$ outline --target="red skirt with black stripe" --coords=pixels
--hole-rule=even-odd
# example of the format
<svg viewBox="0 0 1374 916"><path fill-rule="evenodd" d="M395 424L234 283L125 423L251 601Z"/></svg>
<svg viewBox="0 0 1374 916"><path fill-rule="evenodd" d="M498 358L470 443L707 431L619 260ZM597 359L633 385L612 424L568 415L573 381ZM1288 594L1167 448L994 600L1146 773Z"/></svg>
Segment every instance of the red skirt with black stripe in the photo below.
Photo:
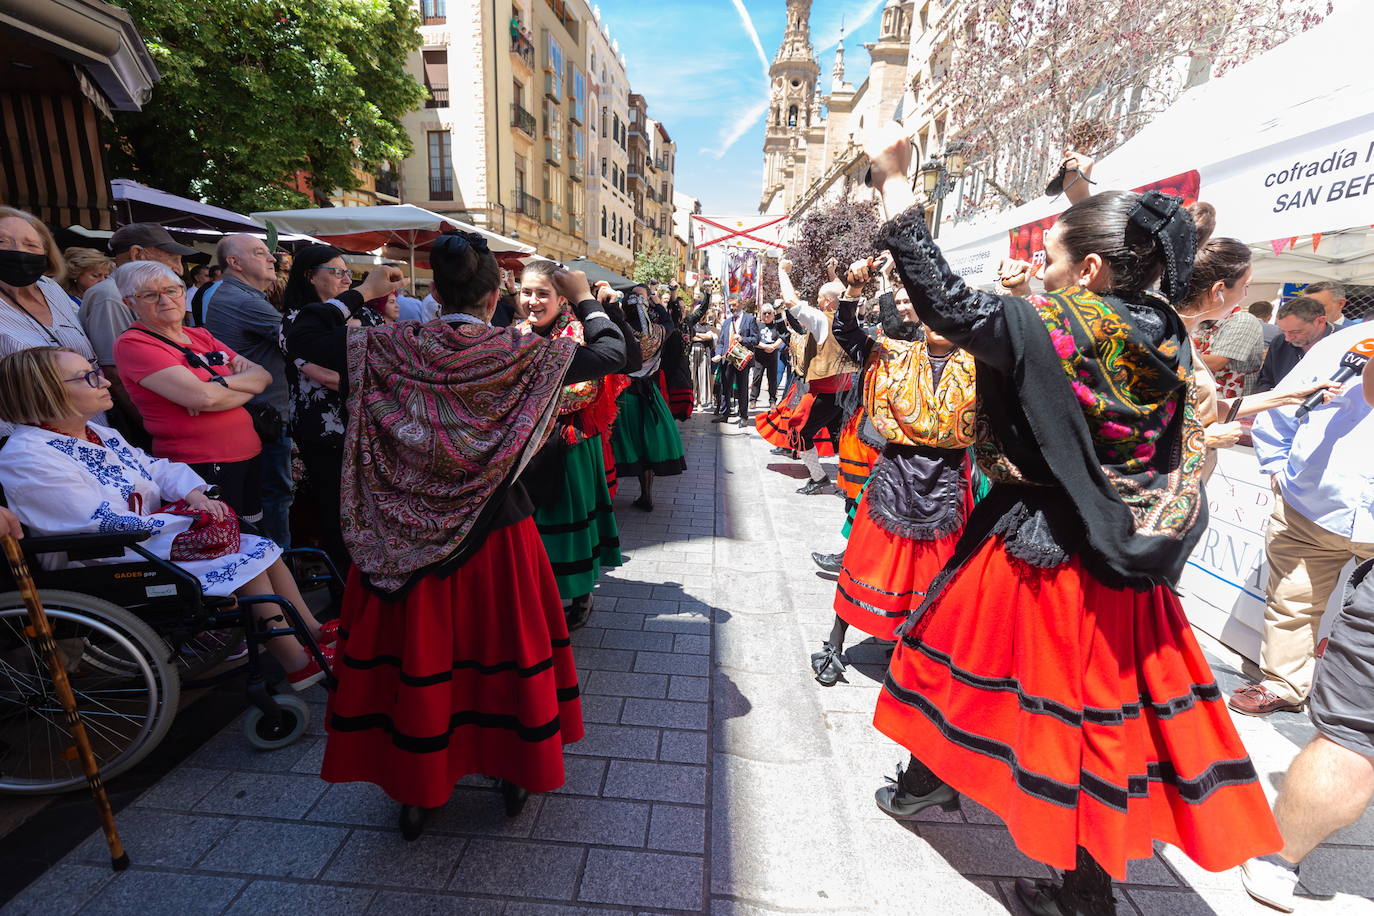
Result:
<svg viewBox="0 0 1374 916"><path fill-rule="evenodd" d="M960 531L932 540L916 540L886 531L874 521L869 511L869 494L866 490L854 517L853 525L844 553L844 564L837 585L833 606L838 616L865 633L883 640L895 640L894 631L924 599L928 586L953 554Z"/></svg>
<svg viewBox="0 0 1374 916"><path fill-rule="evenodd" d="M847 498L852 500L857 499L867 480L874 464L880 455L880 451L864 442L859 436L859 431L866 414L861 407L850 418L842 429L838 448L839 466L837 485Z"/></svg>
<svg viewBox="0 0 1374 916"><path fill-rule="evenodd" d="M327 707L327 739L321 775L328 782L371 781L400 803L433 807L445 804L458 780L471 773L506 779L532 792L547 792L564 784L563 745L582 739L583 731L577 676L558 590L533 518L491 531L482 547L452 575L425 577L395 603L383 600L363 584L356 568L351 571L341 615L339 646L334 668L339 683Z"/></svg>
<svg viewBox="0 0 1374 916"><path fill-rule="evenodd" d="M802 392L802 382L794 381L778 404L768 411L757 416L754 421L756 429L765 440L779 448L801 449L800 432L806 422L813 396ZM836 444L830 438L829 432L822 428L813 438L820 457L833 457L836 453Z"/></svg>
<svg viewBox="0 0 1374 916"><path fill-rule="evenodd" d="M1256 774L1176 596L1163 586L1147 592L1108 588L1086 573L1077 557L1056 569L1034 569L1008 557L1000 537L991 537L953 579L912 632L914 647L898 642L875 713L875 727L910 750L948 784L992 810L1005 821L1018 847L1028 856L1063 870L1075 867L1075 848L1082 845L1113 877L1124 881L1128 860L1152 857L1154 839L1175 845L1208 870L1219 871L1279 849L1283 844Z"/></svg>

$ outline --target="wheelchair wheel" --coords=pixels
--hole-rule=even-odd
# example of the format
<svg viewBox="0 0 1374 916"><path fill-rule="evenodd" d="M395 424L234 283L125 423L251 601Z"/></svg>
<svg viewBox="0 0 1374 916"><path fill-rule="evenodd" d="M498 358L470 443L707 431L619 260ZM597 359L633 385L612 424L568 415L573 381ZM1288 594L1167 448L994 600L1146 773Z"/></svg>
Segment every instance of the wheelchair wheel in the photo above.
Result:
<svg viewBox="0 0 1374 916"><path fill-rule="evenodd" d="M304 733L309 723L310 711L308 704L295 695L280 694L273 697L280 710L280 718L276 724L271 723L265 713L256 706L250 705L244 716L242 727L248 744L260 750L276 750L290 745Z"/></svg>
<svg viewBox="0 0 1374 916"><path fill-rule="evenodd" d="M168 645L141 619L110 602L85 594L56 590L43 592L42 599L103 779L107 781L135 765L158 745L171 725L179 703L180 683L177 671L168 663ZM86 779L49 676L48 659L39 655L23 631L28 619L19 593L0 594L0 792L15 794L51 794L85 786Z"/></svg>

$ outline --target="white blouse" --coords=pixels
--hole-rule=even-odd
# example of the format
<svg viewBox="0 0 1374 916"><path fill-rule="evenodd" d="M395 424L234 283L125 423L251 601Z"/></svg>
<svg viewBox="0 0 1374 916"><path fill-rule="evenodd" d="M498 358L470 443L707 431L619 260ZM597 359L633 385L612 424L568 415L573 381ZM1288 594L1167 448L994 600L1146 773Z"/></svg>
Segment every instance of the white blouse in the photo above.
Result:
<svg viewBox="0 0 1374 916"><path fill-rule="evenodd" d="M123 441L121 435L107 427L90 424L104 446L31 426L18 426L0 453L0 482L9 505L34 535L144 530L151 536L139 545L161 558L169 558L174 538L191 527L192 517L159 512L160 506L180 499L206 483L185 464L152 457ZM272 541L244 533L239 552L210 560L176 561L179 566L197 577L206 595L227 596L266 570L282 553ZM128 551L121 557L72 562L59 553L43 556L45 568L142 561L136 553Z"/></svg>

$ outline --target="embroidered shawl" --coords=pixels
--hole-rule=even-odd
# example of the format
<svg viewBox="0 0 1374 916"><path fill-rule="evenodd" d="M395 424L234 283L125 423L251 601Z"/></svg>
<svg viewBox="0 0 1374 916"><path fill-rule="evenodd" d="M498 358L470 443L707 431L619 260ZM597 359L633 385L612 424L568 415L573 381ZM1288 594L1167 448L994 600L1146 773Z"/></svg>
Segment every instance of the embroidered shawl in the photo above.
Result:
<svg viewBox="0 0 1374 916"><path fill-rule="evenodd" d="M962 349L952 352L937 387L925 341L904 341L882 336L872 347L864 376L864 403L872 424L886 440L901 445L924 445L944 449L967 449L974 441L976 397L973 356Z"/></svg>
<svg viewBox="0 0 1374 916"><path fill-rule="evenodd" d="M568 337L551 340L477 323L406 323L349 331L347 346L350 389L342 475L341 519L344 537L355 563L379 592L397 594L423 572L461 551L498 488L515 477L545 440L554 422L559 393L577 345Z"/></svg>

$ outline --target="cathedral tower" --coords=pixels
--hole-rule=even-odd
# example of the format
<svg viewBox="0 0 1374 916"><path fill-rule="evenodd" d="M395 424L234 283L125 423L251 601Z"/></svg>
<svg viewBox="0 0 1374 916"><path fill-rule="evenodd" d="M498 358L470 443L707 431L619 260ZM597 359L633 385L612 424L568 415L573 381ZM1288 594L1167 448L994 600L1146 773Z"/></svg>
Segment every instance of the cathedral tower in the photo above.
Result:
<svg viewBox="0 0 1374 916"><path fill-rule="evenodd" d="M781 45L769 70L770 96L764 147L765 156L761 213L777 209L790 175L792 152L801 146L807 130L817 118L819 106L817 86L820 70L810 39L809 22L811 0L787 0L787 25Z"/></svg>

